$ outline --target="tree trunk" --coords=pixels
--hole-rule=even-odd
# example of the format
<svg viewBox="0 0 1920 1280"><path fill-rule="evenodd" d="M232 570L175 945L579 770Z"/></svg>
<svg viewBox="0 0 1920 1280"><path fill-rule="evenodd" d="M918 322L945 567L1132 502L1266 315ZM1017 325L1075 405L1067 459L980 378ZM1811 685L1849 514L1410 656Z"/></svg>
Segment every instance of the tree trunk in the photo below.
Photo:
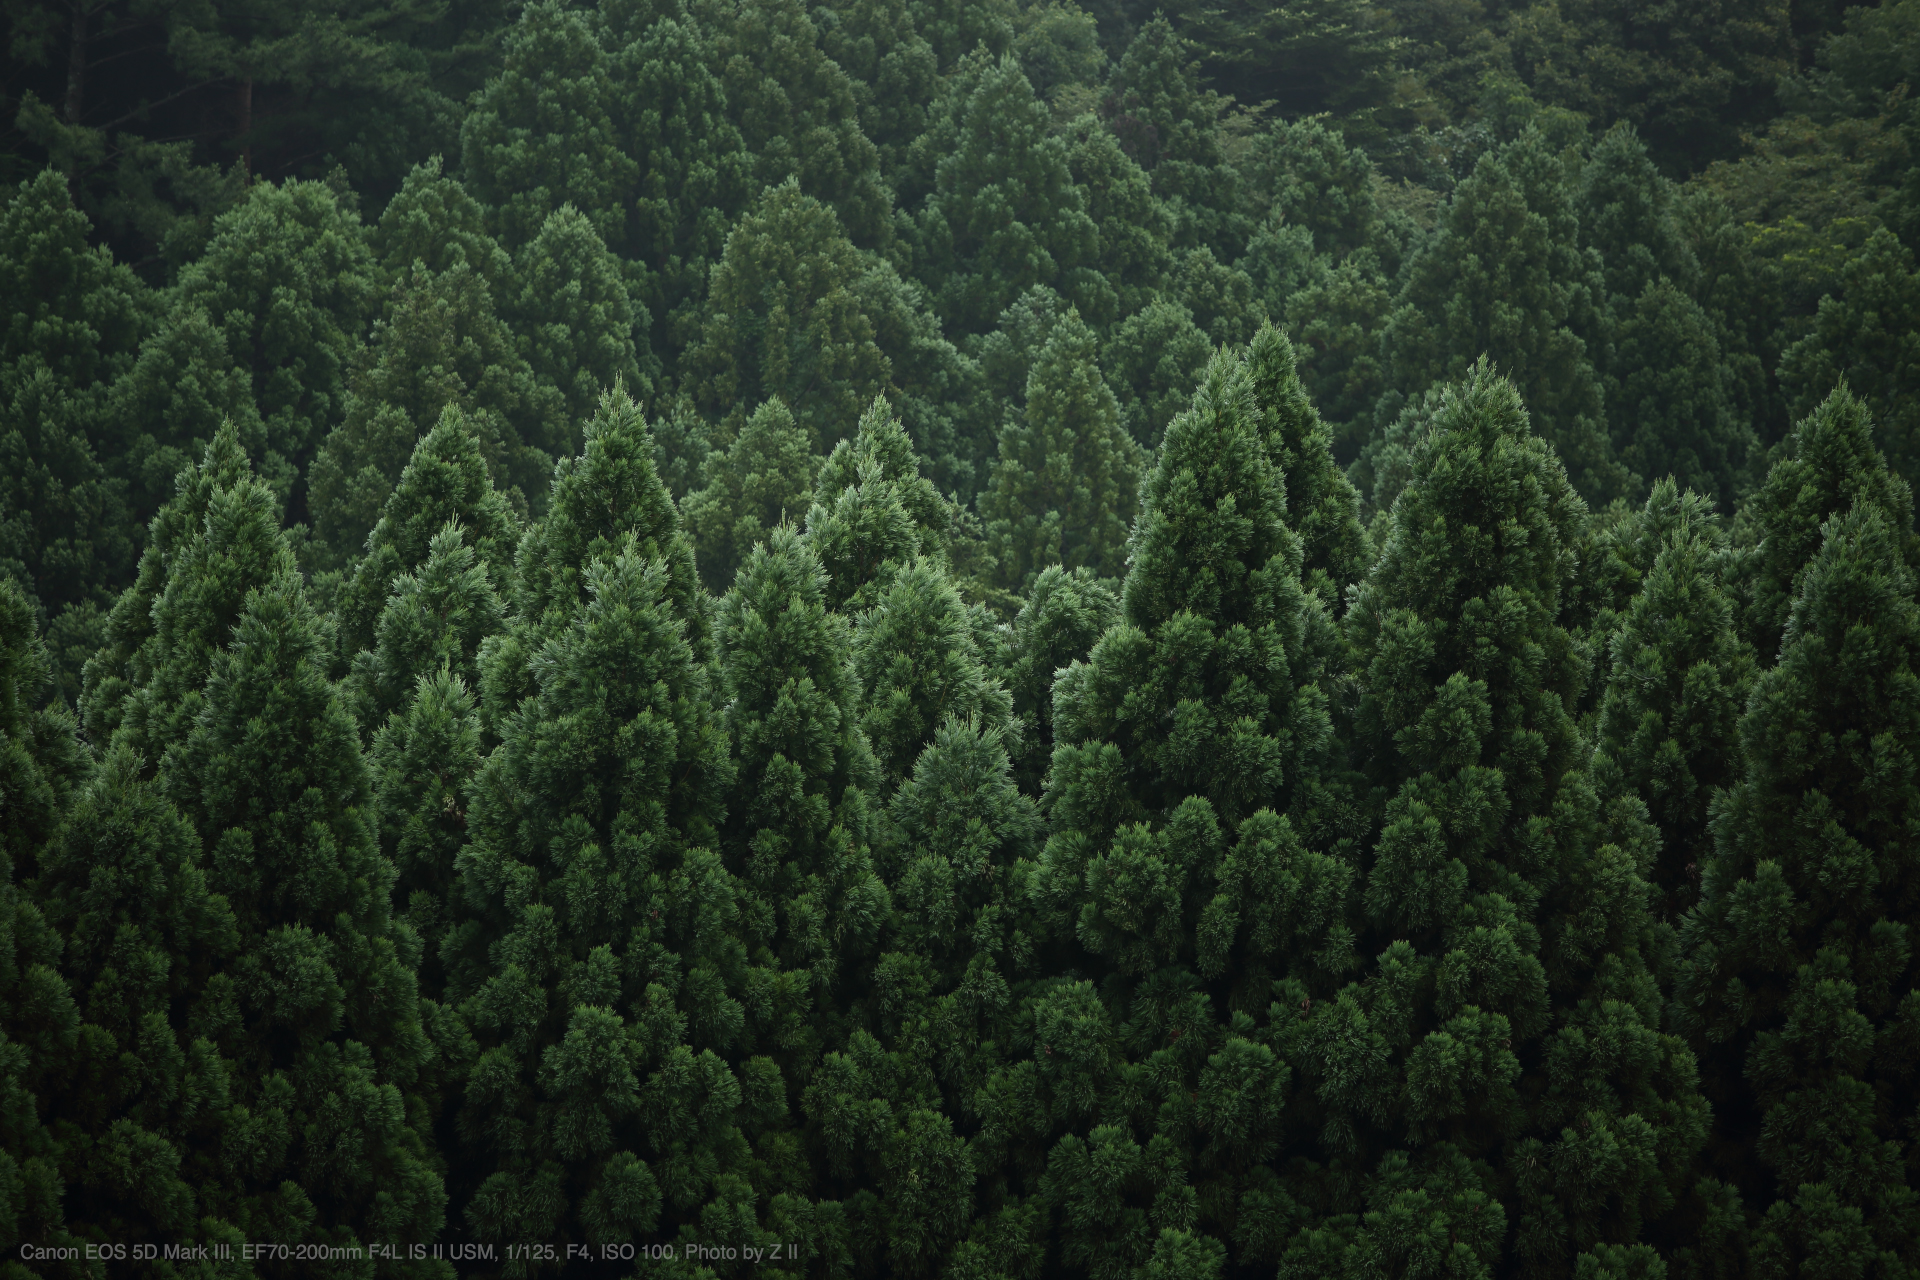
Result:
<svg viewBox="0 0 1920 1280"><path fill-rule="evenodd" d="M237 135L241 142L241 161L248 184L251 180L251 152L249 135L252 127L252 81L249 75L239 81L237 88L238 128Z"/></svg>
<svg viewBox="0 0 1920 1280"><path fill-rule="evenodd" d="M85 105L84 97L87 62L89 0L71 0L71 32L65 112L67 122L72 125L80 125Z"/></svg>

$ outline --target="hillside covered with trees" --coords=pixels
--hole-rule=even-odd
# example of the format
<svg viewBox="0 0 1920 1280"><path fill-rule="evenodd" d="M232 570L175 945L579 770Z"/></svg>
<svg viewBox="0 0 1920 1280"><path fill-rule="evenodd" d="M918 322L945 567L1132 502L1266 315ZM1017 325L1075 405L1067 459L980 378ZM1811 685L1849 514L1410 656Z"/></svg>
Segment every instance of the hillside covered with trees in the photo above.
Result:
<svg viewBox="0 0 1920 1280"><path fill-rule="evenodd" d="M1132 1280L1920 1280L1920 204L1920 0L598 0L8 0L0 111L0 1278L592 1276Z"/></svg>

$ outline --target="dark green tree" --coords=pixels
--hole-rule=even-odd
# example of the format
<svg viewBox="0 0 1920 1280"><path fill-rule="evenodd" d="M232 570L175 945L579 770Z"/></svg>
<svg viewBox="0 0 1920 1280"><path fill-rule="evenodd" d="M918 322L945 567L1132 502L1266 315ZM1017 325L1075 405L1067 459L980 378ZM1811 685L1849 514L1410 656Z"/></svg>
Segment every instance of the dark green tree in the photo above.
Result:
<svg viewBox="0 0 1920 1280"><path fill-rule="evenodd" d="M1723 510L1731 510L1747 483L1749 466L1759 444L1750 425L1741 419L1736 370L1723 354L1712 317L1672 281L1663 277L1648 284L1636 299L1620 299L1621 311L1616 312L1604 385L1613 446L1622 463L1646 480L1667 476L1716 500Z"/></svg>
<svg viewBox="0 0 1920 1280"><path fill-rule="evenodd" d="M1011 719L1011 700L1005 688L987 668L974 632L974 619L939 560L922 556L900 565L874 586L872 606L857 616L853 652L860 720L880 769L880 794L889 796L911 772L921 752L946 720L973 720L983 729L1003 731Z"/></svg>
<svg viewBox="0 0 1920 1280"><path fill-rule="evenodd" d="M1085 661L1093 646L1119 616L1119 595L1085 567L1070 571L1054 564L1038 572L1013 625L1008 684L1020 732L1015 777L1025 794L1041 794L1054 747L1054 684L1057 674L1075 661Z"/></svg>
<svg viewBox="0 0 1920 1280"><path fill-rule="evenodd" d="M556 464L548 513L522 536L515 554L509 626L483 645L480 657L482 710L489 731L502 737L517 706L537 692L536 658L543 645L560 632L589 600L584 573L597 560L613 556L631 540L643 563L664 565L665 590L674 616L685 626L685 639L699 663L708 662L711 643L710 599L699 579L692 548L682 532L679 514L653 466L653 444L639 408L622 389L605 396L594 419L585 426L585 450Z"/></svg>
<svg viewBox="0 0 1920 1280"><path fill-rule="evenodd" d="M1890 469L1874 442L1873 421L1867 406L1844 385L1834 389L1793 431L1765 480L1736 516L1730 581L1737 592L1739 620L1762 665L1770 665L1778 654L1800 574L1822 546L1822 527L1830 518L1862 505L1880 509L1909 565L1920 555L1912 533L1913 503L1910 485Z"/></svg>
<svg viewBox="0 0 1920 1280"><path fill-rule="evenodd" d="M1574 6L1527 5L1509 19L1507 35L1512 65L1542 103L1583 113L1598 124L1629 120L1647 137L1653 155L1669 173L1685 174L1738 151L1740 130L1766 118L1778 80L1792 67L1792 32L1786 8L1779 0L1720 0L1689 10L1662 7L1650 11L1618 0L1594 0Z"/></svg>
<svg viewBox="0 0 1920 1280"><path fill-rule="evenodd" d="M1302 228L1311 234L1313 247L1318 253L1344 255L1366 244L1383 214L1375 190L1376 170L1365 151L1350 146L1321 118L1277 120L1255 137L1240 165L1242 197L1255 216L1271 213L1286 225Z"/></svg>
<svg viewBox="0 0 1920 1280"><path fill-rule="evenodd" d="M951 330L974 334L990 329L1003 310L1032 285L1045 284L1076 303L1092 288L1097 289L1098 230L1086 213L1084 196L1074 184L1065 140L1051 133L1049 117L1014 58L971 54L955 72L923 143L937 159L933 189L915 216L915 271L934 297L938 312ZM1100 313L1098 293L1087 298L1095 315Z"/></svg>
<svg viewBox="0 0 1920 1280"><path fill-rule="evenodd" d="M727 240L726 253L712 274L697 341L682 359L683 374L696 403L728 431L737 431L750 406L765 398L782 397L808 434L810 447L827 452L849 433L875 394L887 394L944 484L970 492L979 482L976 470L991 451L976 367L945 339L922 291L902 280L888 263L853 246L833 211L790 182L768 189Z"/></svg>
<svg viewBox="0 0 1920 1280"><path fill-rule="evenodd" d="M1358 518L1359 495L1333 460L1331 434L1312 405L1297 371L1294 347L1281 332L1264 325L1249 346L1248 360L1268 455L1285 487L1285 519L1302 544L1302 584L1322 598L1331 614L1336 611L1348 586L1358 581L1369 567L1370 551Z"/></svg>
<svg viewBox="0 0 1920 1280"><path fill-rule="evenodd" d="M1084 192L1085 208L1098 236L1095 264L1107 287L1096 298L1094 290L1083 285L1079 305L1088 322L1102 331L1121 318L1138 312L1166 282L1173 265L1170 243L1175 228L1165 205L1154 195L1150 178L1092 111L1074 118L1066 128L1070 179Z"/></svg>
<svg viewBox="0 0 1920 1280"><path fill-rule="evenodd" d="M1134 439L1148 451L1158 448L1168 423L1190 401L1213 348L1206 333L1196 324L1191 312L1179 302L1161 295L1116 326L1103 351L1102 364L1120 402L1123 420Z"/></svg>
<svg viewBox="0 0 1920 1280"><path fill-rule="evenodd" d="M573 424L590 418L602 394L624 383L636 397L650 393L660 367L649 346L650 318L644 305L636 306L629 295L622 268L585 214L565 205L548 216L517 257L512 287L499 307L514 335L520 354L541 384L559 390L569 421L565 435L545 446L578 447Z"/></svg>
<svg viewBox="0 0 1920 1280"><path fill-rule="evenodd" d="M1673 478L1655 483L1641 520L1646 526L1679 525L1664 534L1644 535L1654 553L1600 659L1605 682L1596 729L1594 785L1604 798L1632 789L1644 801L1662 842L1651 880L1662 897L1662 917L1675 920L1693 904L1712 849L1708 825L1709 804L1715 792L1732 786L1741 777L1738 725L1757 664L1734 624L1732 603L1720 577L1724 531L1710 520L1680 522L1672 519L1683 501Z"/></svg>
<svg viewBox="0 0 1920 1280"><path fill-rule="evenodd" d="M815 502L807 514L806 534L828 575L827 599L831 608L852 614L875 603L875 593L896 569L920 555L943 556L948 546L952 515L938 492L924 476L910 439L884 399L876 399L863 415L853 439L842 441L821 465L814 483Z"/></svg>
<svg viewBox="0 0 1920 1280"><path fill-rule="evenodd" d="M1168 823L1188 797L1230 830L1260 808L1311 812L1331 729L1318 681L1335 644L1328 615L1300 586L1301 544L1286 522L1285 483L1269 452L1255 371L1240 354L1217 353L1188 409L1176 417L1143 492L1123 594L1121 623L1101 637L1089 660L1060 674L1054 688L1055 750L1047 795L1054 828L1084 860L1097 854L1123 825ZM1058 872L1076 879L1069 861Z"/></svg>
<svg viewBox="0 0 1920 1280"><path fill-rule="evenodd" d="M1678 215L1679 192L1675 184L1658 171L1633 125L1623 121L1613 126L1594 144L1577 182L1574 203L1582 246L1596 250L1600 256L1607 299L1618 310L1663 276L1689 292L1699 284L1699 263L1687 241Z"/></svg>
<svg viewBox="0 0 1920 1280"><path fill-rule="evenodd" d="M105 248L89 243L94 230L86 215L74 207L64 177L48 168L11 191L0 217L0 297L6 298L0 321L0 368L8 368L34 357L65 386L84 391L127 369L150 320L150 301L139 280Z"/></svg>
<svg viewBox="0 0 1920 1280"><path fill-rule="evenodd" d="M582 213L609 244L624 244L628 212L640 178L639 162L623 148L616 116L619 100L612 61L587 14L551 0L526 6L505 37L500 68L472 100L460 128L462 179L489 211L489 227L505 248L515 252L535 238L551 213L569 203Z"/></svg>
<svg viewBox="0 0 1920 1280"><path fill-rule="evenodd" d="M1540 132L1531 130L1516 143L1481 160L1455 191L1436 235L1416 253L1382 337L1394 385L1408 398L1439 382L1460 378L1480 355L1490 356L1514 382L1583 496L1599 501L1627 492L1631 479L1608 445L1601 380L1581 333L1594 333L1604 298L1597 258L1580 249L1575 211L1562 185L1559 161Z"/></svg>
<svg viewBox="0 0 1920 1280"><path fill-rule="evenodd" d="M816 4L811 10L819 46L847 76L858 104L861 131L879 150L882 168L894 186L897 199L902 193L897 173L914 141L925 131L929 104L940 90L939 54L916 27L916 6L907 0L844 0L838 3Z"/></svg>
<svg viewBox="0 0 1920 1280"><path fill-rule="evenodd" d="M704 293L710 266L720 258L731 226L754 192L753 157L728 109L727 96L715 71L716 52L700 25L677 8L647 23L639 20L653 5L604 5L615 92L614 118L625 152L638 165L639 187L627 214L626 237L607 241L641 282L628 290L637 315L646 314L653 324L651 351L662 357L686 343L679 332Z"/></svg>
<svg viewBox="0 0 1920 1280"><path fill-rule="evenodd" d="M1303 382L1312 401L1334 429L1338 456L1350 462L1373 431L1375 409L1389 384L1389 365L1379 341L1394 307L1392 285L1373 252L1362 250L1351 255L1287 300L1284 314L1287 333L1295 345Z"/></svg>
<svg viewBox="0 0 1920 1280"><path fill-rule="evenodd" d="M876 831L871 796L878 781L877 766L859 722L851 655L851 626L827 605L825 573L809 544L792 527L780 526L746 556L732 588L719 604L717 624L728 701L727 724L738 767L725 838L728 862L755 898L753 943L772 953L762 962L778 969L779 994L754 1011L759 1034L791 1063L810 1071L823 1027L831 1027L849 984L857 984L862 953L876 941L890 909L889 895L872 867L870 848Z"/></svg>
<svg viewBox="0 0 1920 1280"><path fill-rule="evenodd" d="M346 411L350 375L366 329L378 313L378 285L366 234L356 211L323 182L255 183L241 203L215 220L205 252L182 270L175 294L175 306L201 308L221 331L229 355L251 380L252 395L266 428L267 455L259 470L284 493Z"/></svg>
<svg viewBox="0 0 1920 1280"><path fill-rule="evenodd" d="M109 392L103 437L116 474L126 477L129 511L142 530L173 493L176 475L201 457L224 422L232 421L246 455L259 467L267 462L267 431L254 401L251 378L229 352L224 331L203 309L185 307L170 314L142 344L132 368L117 379Z"/></svg>
<svg viewBox="0 0 1920 1280"><path fill-rule="evenodd" d="M104 412L108 381L129 368L152 309L140 282L105 249L89 245L91 227L85 215L73 207L63 177L51 169L15 190L0 211L0 367L0 534L0 572L18 579L50 613L85 600L102 607L130 574L138 540L126 502L126 485L106 450L115 441Z"/></svg>
<svg viewBox="0 0 1920 1280"><path fill-rule="evenodd" d="M1473 1271L1504 1263L1525 1274L1567 1275L1594 1264L1575 1256L1640 1234L1674 1206L1707 1128L1691 1053L1661 1028L1663 1002L1649 967L1660 939L1646 901L1655 840L1632 797L1602 807L1581 767L1583 741L1571 713L1586 677L1587 657L1561 619L1586 510L1545 442L1532 435L1517 389L1482 362L1443 394L1430 434L1416 445L1413 478L1393 508L1387 544L1346 615L1363 690L1355 734L1368 766L1389 796L1364 880L1369 976L1329 999L1300 1005L1277 1038L1319 1102L1323 1150L1355 1175L1354 1195L1316 1228L1293 1235L1286 1265L1355 1265L1365 1256L1404 1256L1414 1221L1456 1233L1458 1266ZM1427 1203L1401 1198L1393 1215L1379 1209L1391 1187L1451 1168L1452 1188L1428 1182Z"/></svg>
<svg viewBox="0 0 1920 1280"><path fill-rule="evenodd" d="M415 261L423 263L430 272L439 275L462 263L487 282L489 289L497 292L507 282L512 268L511 259L487 230L487 212L462 183L445 174L442 158L434 155L408 172L397 194L389 201L368 236L370 249L389 289L410 279Z"/></svg>
<svg viewBox="0 0 1920 1280"><path fill-rule="evenodd" d="M446 669L470 690L478 685L477 655L482 640L505 629L505 607L485 563L457 519L451 519L431 540L424 563L392 580L387 600L374 627L373 646L354 655L344 694L365 738L370 737L405 707L424 682Z"/></svg>
<svg viewBox="0 0 1920 1280"><path fill-rule="evenodd" d="M813 502L812 478L819 461L809 450L806 433L779 399L763 402L748 419L729 448L709 454L703 471L704 487L686 496L681 511L704 579L716 592L725 590L756 544L764 542L776 528L799 523Z"/></svg>
<svg viewBox="0 0 1920 1280"><path fill-rule="evenodd" d="M704 304L700 336L681 362L696 405L737 432L754 406L777 397L786 403L814 447L826 451L851 429L863 407L891 384L893 365L876 340L879 328L868 309L873 303L891 301L886 290L866 287L862 277L887 269L852 245L830 207L803 193L795 180L767 189L727 238L725 254L714 268Z"/></svg>
<svg viewBox="0 0 1920 1280"><path fill-rule="evenodd" d="M417 444L366 540L365 551L340 589L336 605L338 655L344 664L375 645L375 627L396 579L423 566L430 555L432 542L449 523L457 525L498 589L511 582L514 552L523 526L511 503L493 487L481 443L473 431L468 415L450 405ZM368 733L378 726L362 725Z"/></svg>
<svg viewBox="0 0 1920 1280"><path fill-rule="evenodd" d="M516 336L499 318L486 280L462 262L438 276L419 263L395 295L353 368L345 417L327 438L311 468L309 498L316 535L324 541L323 564L344 564L360 552L418 442L450 407L462 412L486 453L497 484L541 500L553 457L566 449L572 431L563 390L537 376L516 349Z"/></svg>
<svg viewBox="0 0 1920 1280"><path fill-rule="evenodd" d="M1180 248L1208 247L1221 260L1232 261L1244 246L1250 229L1239 207L1239 175L1222 154L1216 127L1224 105L1217 94L1201 89L1195 48L1158 14L1139 29L1112 67L1098 111L1128 155L1150 175L1154 194L1166 203L1173 223L1173 243Z"/></svg>
<svg viewBox="0 0 1920 1280"><path fill-rule="evenodd" d="M81 708L90 738L100 744L126 745L150 774L189 736L203 709L203 691L216 655L229 647L250 593L295 573L291 550L281 533L280 502L253 473L231 425L220 428L198 467L183 471L174 497L153 519L134 583L120 595L108 619L107 644L87 663Z"/></svg>
<svg viewBox="0 0 1920 1280"><path fill-rule="evenodd" d="M1136 501L1144 454L1122 426L1117 401L1099 372L1097 338L1070 306L1043 337L1026 383L1023 415L1009 418L1000 432L999 459L978 503L1001 585L1022 590L1050 563L1116 577L1123 568L1127 535Z"/></svg>
<svg viewBox="0 0 1920 1280"><path fill-rule="evenodd" d="M1145 491L1118 622L1053 681L1053 755L1045 794L1052 835L1025 878L1049 978L1023 991L1007 1065L992 1072L979 1097L982 1147L1009 1180L1055 1214L1051 1246L1066 1269L1095 1275L1215 1273L1246 1195L1258 1200L1271 1175L1260 1167L1278 1150L1291 1071L1254 1023L1278 976L1291 974L1320 986L1350 962L1343 904L1352 869L1304 845L1331 835L1324 771L1332 730L1320 681L1338 644L1321 604L1299 586L1300 543L1286 525L1284 484L1268 454L1253 374L1243 353L1216 354L1187 410L1174 418ZM1167 1229L1183 1232L1185 1263L1167 1255Z"/></svg>
<svg viewBox="0 0 1920 1280"><path fill-rule="evenodd" d="M1920 1238L1920 1215L1899 1143L1917 1111L1912 1046L1920 1011L1910 944L1919 875L1909 834L1920 797L1911 765L1920 719L1913 668L1920 649L1920 611L1902 544L1906 530L1863 500L1824 522L1822 546L1799 579L1778 663L1759 676L1740 727L1745 773L1713 810L1714 851L1684 937L1687 955L1676 1004L1689 1030L1701 1037L1717 1105L1732 1117L1717 1164L1767 1206L1752 1241L1759 1274L1803 1274L1842 1265L1857 1274L1897 1275Z"/></svg>
<svg viewBox="0 0 1920 1280"><path fill-rule="evenodd" d="M460 1000L482 1050L468 1077L458 1125L472 1162L463 1215L476 1237L503 1242L533 1236L579 1243L640 1242L701 1214L732 1212L749 1154L739 1111L779 1097L779 1071L736 1058L749 1044L745 1007L768 977L746 952L743 889L722 860L717 842L732 770L701 641L690 642L691 556L671 524L651 530L603 526L590 541L551 527L566 516L581 534L579 499L605 499L623 461L641 462L624 474L671 508L640 447L648 444L635 409L609 401L578 465L558 476L543 565L545 582L569 591L535 619L545 640L525 698L495 721L502 737L467 789L468 844L456 858L456 923L442 949L450 996Z"/></svg>
<svg viewBox="0 0 1920 1280"><path fill-rule="evenodd" d="M210 888L227 899L239 936L238 954L207 999L206 1038L234 1064L229 1081L231 1110L220 1147L222 1182L207 1204L243 1233L332 1247L380 1238L425 1245L442 1229L447 1198L430 1144L432 1107L448 1074L436 1034L456 1050L465 1033L416 996L419 936L390 917L393 866L380 854L372 820L370 779L352 717L328 675L328 636L283 545L272 577L246 592L228 644L211 654L192 727L161 759L159 790L195 823ZM161 610L180 586L198 587L215 565L200 557L181 557L173 564ZM265 491L256 481L245 480L212 496L207 525L218 532L225 503ZM445 1275L446 1263L396 1256L378 1265L391 1275ZM128 725L116 740L131 745Z"/></svg>
<svg viewBox="0 0 1920 1280"><path fill-rule="evenodd" d="M777 185L792 176L804 193L831 206L856 245L879 249L893 239L892 198L880 172L878 150L861 130L859 102L851 78L821 49L817 30L801 0L694 0L691 8L711 40L715 68L729 112L753 161L753 177L761 185Z"/></svg>
<svg viewBox="0 0 1920 1280"><path fill-rule="evenodd" d="M1215 0L1211 3L1190 1L1174 7L1182 34L1205 53L1210 76L1222 90L1245 102L1270 102L1293 118L1334 111L1359 117L1392 101L1401 44L1393 29L1394 6L1319 0L1274 7L1245 0Z"/></svg>
<svg viewBox="0 0 1920 1280"><path fill-rule="evenodd" d="M1811 332L1782 353L1779 377L1794 414L1805 416L1842 380L1866 404L1876 423L1876 442L1895 471L1911 483L1920 473L1920 416L1916 416L1915 402L1920 386L1920 276L1912 251L1882 227L1841 270L1841 293L1822 298Z"/></svg>
<svg viewBox="0 0 1920 1280"><path fill-rule="evenodd" d="M68 709L40 705L51 672L44 644L39 640L35 604L15 580L0 577L0 784L9 800L0 813L0 992L0 1086L8 1103L0 1112L0 1233L17 1260L22 1243L69 1244L62 1199L66 1177L61 1136L43 1109L74 1068L82 1035L81 1014L70 987L57 970L68 942L20 883L38 878L47 846L61 826L77 787L85 781L91 764Z"/></svg>

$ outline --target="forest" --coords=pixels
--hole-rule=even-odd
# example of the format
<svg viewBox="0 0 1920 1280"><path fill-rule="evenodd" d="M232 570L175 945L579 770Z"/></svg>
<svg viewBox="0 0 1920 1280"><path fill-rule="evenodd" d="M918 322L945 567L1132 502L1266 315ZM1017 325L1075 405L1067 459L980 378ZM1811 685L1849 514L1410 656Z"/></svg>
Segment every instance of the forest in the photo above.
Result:
<svg viewBox="0 0 1920 1280"><path fill-rule="evenodd" d="M0 0L0 1280L428 1280L637 1276L699 1280L1920 1280L1920 162L1920 0Z"/></svg>

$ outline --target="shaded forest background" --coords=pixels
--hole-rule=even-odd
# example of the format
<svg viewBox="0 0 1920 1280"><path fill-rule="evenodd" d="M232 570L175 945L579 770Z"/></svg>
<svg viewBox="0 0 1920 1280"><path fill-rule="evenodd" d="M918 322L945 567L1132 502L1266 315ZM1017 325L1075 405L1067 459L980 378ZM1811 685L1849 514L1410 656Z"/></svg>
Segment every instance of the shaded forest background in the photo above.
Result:
<svg viewBox="0 0 1920 1280"><path fill-rule="evenodd" d="M300 1242L338 1257L155 1263L162 1275L451 1275L411 1246L496 1245L461 1272L1210 1280L1224 1276L1915 1277L1920 1250L1920 610L1911 484L1920 472L1920 2L1365 0L1212 3L707 0L297 5L258 0L0 0L0 977L0 1275L103 1275L102 1264L21 1253L90 1243ZM591 1262L507 1255L507 1243L586 1247ZM781 1245L777 1262L684 1254Z"/></svg>

